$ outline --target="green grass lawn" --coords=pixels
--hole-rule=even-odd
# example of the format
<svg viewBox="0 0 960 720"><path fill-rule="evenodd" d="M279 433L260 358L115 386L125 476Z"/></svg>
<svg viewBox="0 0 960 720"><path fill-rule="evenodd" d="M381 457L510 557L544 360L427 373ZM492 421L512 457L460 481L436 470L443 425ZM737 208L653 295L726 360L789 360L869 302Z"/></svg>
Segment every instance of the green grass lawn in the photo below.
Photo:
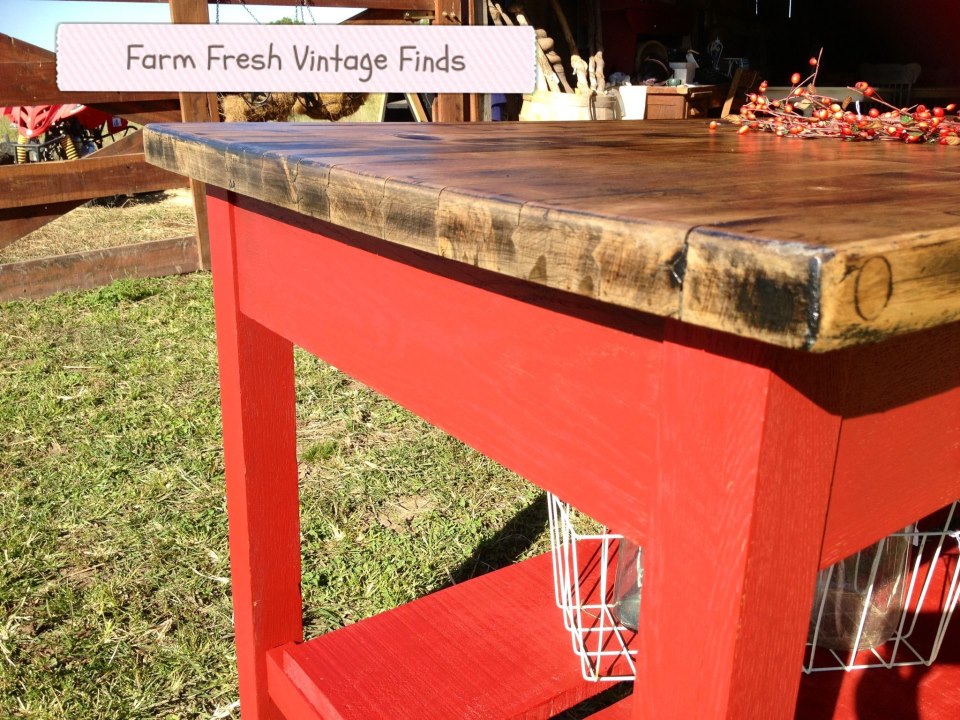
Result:
<svg viewBox="0 0 960 720"><path fill-rule="evenodd" d="M197 274L178 278L119 282L100 290L0 306L0 718L236 718L237 714L218 397L210 277ZM297 366L305 617L310 636L344 625L508 561L545 550L543 500L537 489L319 361L298 351Z"/></svg>

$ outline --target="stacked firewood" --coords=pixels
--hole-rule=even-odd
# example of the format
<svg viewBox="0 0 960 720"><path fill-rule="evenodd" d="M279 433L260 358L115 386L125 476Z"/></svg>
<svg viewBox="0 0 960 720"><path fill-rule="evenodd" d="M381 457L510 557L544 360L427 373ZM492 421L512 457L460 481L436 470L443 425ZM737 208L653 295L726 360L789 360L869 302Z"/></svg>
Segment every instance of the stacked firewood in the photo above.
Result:
<svg viewBox="0 0 960 720"><path fill-rule="evenodd" d="M569 66L576 85L572 87L566 73L563 60L557 50L555 41L544 28L536 27L537 47L537 90L554 92L575 93L581 95L606 94L607 90L604 69L603 52L599 49L585 60L581 55L566 18L558 0L550 0L570 54ZM513 2L505 12L501 5L493 0L487 0L488 10L492 22L497 25L530 25L523 6Z"/></svg>

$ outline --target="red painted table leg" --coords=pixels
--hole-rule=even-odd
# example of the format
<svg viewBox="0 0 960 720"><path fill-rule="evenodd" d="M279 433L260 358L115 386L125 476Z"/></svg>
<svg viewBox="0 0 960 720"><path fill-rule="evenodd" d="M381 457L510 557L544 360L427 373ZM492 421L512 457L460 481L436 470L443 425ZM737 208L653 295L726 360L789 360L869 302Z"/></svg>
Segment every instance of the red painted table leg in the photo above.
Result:
<svg viewBox="0 0 960 720"><path fill-rule="evenodd" d="M724 335L670 322L666 329L659 438L661 475L652 501L650 543L644 550L645 566L634 718L644 720L792 719L816 572L818 565L840 423L764 365L786 355Z"/></svg>
<svg viewBox="0 0 960 720"><path fill-rule="evenodd" d="M244 720L276 720L282 717L267 695L265 652L271 648L302 639L300 584L300 557L295 422L295 401L292 344L239 312L237 297L235 238L232 208L224 203L211 203L209 216L220 373L235 630L242 716Z"/></svg>

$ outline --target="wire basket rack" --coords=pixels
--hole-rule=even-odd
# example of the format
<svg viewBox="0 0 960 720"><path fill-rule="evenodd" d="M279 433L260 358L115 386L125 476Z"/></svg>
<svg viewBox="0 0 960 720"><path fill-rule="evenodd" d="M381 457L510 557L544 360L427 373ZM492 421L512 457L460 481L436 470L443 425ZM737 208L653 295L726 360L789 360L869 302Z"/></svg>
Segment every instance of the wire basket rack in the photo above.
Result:
<svg viewBox="0 0 960 720"><path fill-rule="evenodd" d="M571 636L573 653L580 659L582 676L588 681L615 681L632 680L636 675L635 660L637 651L630 647L637 633L618 622L612 608L613 582L617 564L617 554L622 536L603 531L591 532L595 523L555 496L547 493L548 513L553 565L555 600L563 615L564 624Z"/></svg>
<svg viewBox="0 0 960 720"><path fill-rule="evenodd" d="M828 593L819 593L815 600L802 671L806 673L931 664L936 660L960 597L960 515L957 502L922 523L885 538L879 545L899 543L910 547L902 556L902 566L896 590L899 594L892 628L880 644L870 640L868 614L872 599L879 595L878 576L880 552L864 556L865 568L856 567L863 596L861 615L846 616L846 648L823 647L827 624L834 619ZM621 536L609 532L549 492L547 496L555 597L584 678L590 681L632 681L636 674L636 632L618 622L613 606L613 587ZM827 587L844 563L839 563L820 572L817 587Z"/></svg>
<svg viewBox="0 0 960 720"><path fill-rule="evenodd" d="M859 591L858 612L844 616L843 601L832 603L827 593L819 592L815 598L803 669L803 673L933 664L938 655L960 596L960 523L959 502L955 502L936 515L916 525L881 540L872 553L861 553L822 570L818 577L818 587L828 586L837 573L846 572L855 578L859 575ZM882 550L897 546L905 548L893 592L896 597L887 618L888 630L881 629L881 636L870 638L871 612L875 599L890 591L883 588L880 569ZM846 627L846 632L833 632L838 625ZM845 634L838 646L836 639Z"/></svg>

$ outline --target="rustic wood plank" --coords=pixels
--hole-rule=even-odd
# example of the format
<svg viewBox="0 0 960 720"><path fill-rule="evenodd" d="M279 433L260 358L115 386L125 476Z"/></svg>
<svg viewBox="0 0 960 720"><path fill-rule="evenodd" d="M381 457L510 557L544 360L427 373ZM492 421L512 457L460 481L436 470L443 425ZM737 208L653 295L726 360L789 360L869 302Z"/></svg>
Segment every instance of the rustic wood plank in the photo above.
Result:
<svg viewBox="0 0 960 720"><path fill-rule="evenodd" d="M100 158L94 155L78 160L9 166L0 171L0 209L59 203L120 194L147 192L185 186L185 179L176 174L146 163L142 154L125 154Z"/></svg>
<svg viewBox="0 0 960 720"><path fill-rule="evenodd" d="M288 716L304 719L375 720L477 718L544 720L609 686L584 681L551 592L551 559L548 553L459 584L300 645L289 645L270 652L270 695L292 696Z"/></svg>
<svg viewBox="0 0 960 720"><path fill-rule="evenodd" d="M78 200L0 209L0 248L6 247L18 239L52 221L82 204L89 198ZM143 140L142 131L127 135L87 157L95 157L99 158L143 153ZM5 169L0 168L0 181L3 180Z"/></svg>
<svg viewBox="0 0 960 720"><path fill-rule="evenodd" d="M449 93L436 95L431 117L434 122L463 122L466 116L465 112L464 95ZM434 13L433 24L439 26L469 24L469 17L465 23L460 16L463 12L461 0L433 0L430 8Z"/></svg>
<svg viewBox="0 0 960 720"><path fill-rule="evenodd" d="M579 123L576 128L560 123L478 126L340 125L336 128L260 128L238 124L225 129L196 126L156 128L147 138L148 157L169 169L365 233L552 287L784 346L821 352L960 320L960 218L948 196L960 185L960 154L938 147L909 148L896 144L791 141L758 134L740 137L733 130L710 133L700 123Z"/></svg>
<svg viewBox="0 0 960 720"><path fill-rule="evenodd" d="M132 123L143 125L150 123L163 123L176 122L182 119L178 97L174 97L168 100L152 101L127 101L120 103L89 103L90 106L108 114L122 117Z"/></svg>
<svg viewBox="0 0 960 720"><path fill-rule="evenodd" d="M27 42L17 39L5 34L0 33L0 63L17 63L27 61L49 61L54 54L49 51Z"/></svg>
<svg viewBox="0 0 960 720"><path fill-rule="evenodd" d="M80 104L159 101L175 98L176 94L151 92L136 93L126 92L62 92L56 85L56 66L55 53L0 33L0 73L5 78L0 87L0 106L80 103Z"/></svg>
<svg viewBox="0 0 960 720"><path fill-rule="evenodd" d="M0 302L18 299L38 299L58 292L91 289L102 286L121 278L158 277L192 272L198 269L195 252L190 251L196 245L193 236L128 245L15 263L0 264Z"/></svg>
<svg viewBox="0 0 960 720"><path fill-rule="evenodd" d="M58 218L83 204L84 200L42 205L35 205L0 209L0 249L7 247L21 238Z"/></svg>

